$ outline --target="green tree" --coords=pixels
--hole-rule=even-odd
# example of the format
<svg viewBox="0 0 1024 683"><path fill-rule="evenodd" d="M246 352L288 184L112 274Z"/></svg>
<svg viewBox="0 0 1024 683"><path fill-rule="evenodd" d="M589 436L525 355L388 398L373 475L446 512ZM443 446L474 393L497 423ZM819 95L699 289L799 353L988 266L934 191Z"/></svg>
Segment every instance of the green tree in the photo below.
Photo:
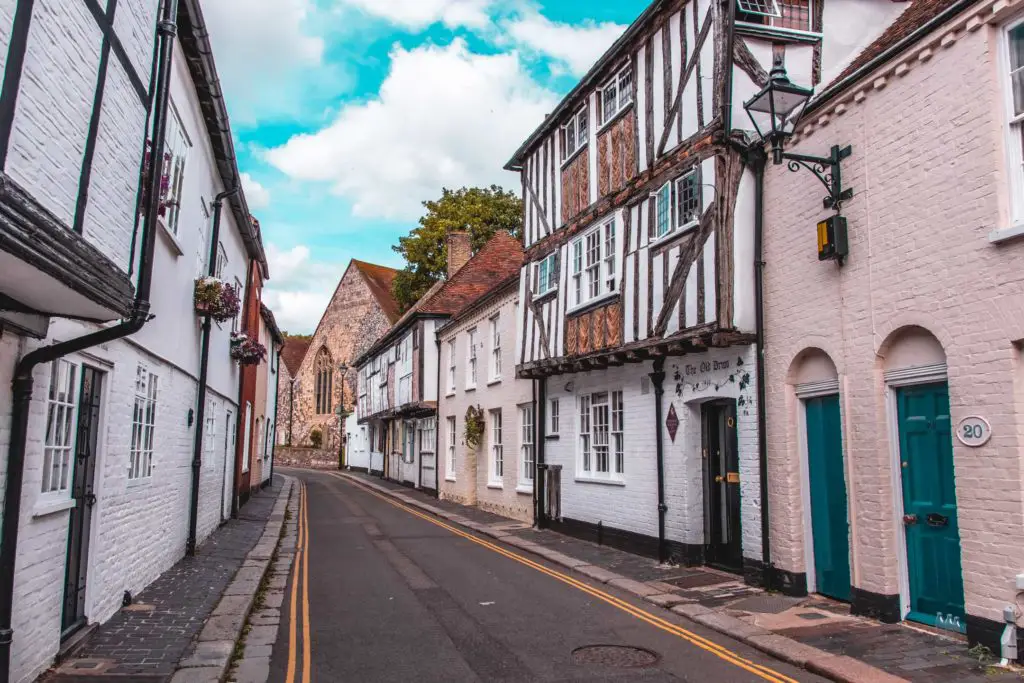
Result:
<svg viewBox="0 0 1024 683"><path fill-rule="evenodd" d="M438 200L424 202L425 214L420 218L418 227L412 230L408 236L400 238L399 245L392 248L405 259L407 265L394 279L392 291L403 312L412 306L431 286L444 277L447 271L447 233L454 229L467 229L471 237L472 250L475 254L498 230L506 230L518 238L521 233L523 207L521 199L515 194L494 185L488 188L463 188L456 190L445 189Z"/></svg>

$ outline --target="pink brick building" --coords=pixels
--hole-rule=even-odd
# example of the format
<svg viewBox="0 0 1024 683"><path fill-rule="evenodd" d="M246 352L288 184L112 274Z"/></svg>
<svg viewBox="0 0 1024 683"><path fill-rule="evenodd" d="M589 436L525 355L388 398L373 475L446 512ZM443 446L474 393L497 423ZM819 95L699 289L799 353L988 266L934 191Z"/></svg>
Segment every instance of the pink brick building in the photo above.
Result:
<svg viewBox="0 0 1024 683"><path fill-rule="evenodd" d="M1024 2L918 0L814 102L786 151L820 155L834 145L852 145L853 155L843 162L843 184L856 193L843 207L849 229L849 254L843 265L817 259L815 224L832 213L822 209L822 186L810 173L768 165L764 181L764 230L767 409L772 562L806 589L851 601L855 611L890 620L910 619L961 632L998 653L1006 617L1024 627L1024 466L1024 239L1024 196L1021 167L1023 96L1014 104L1012 78L1024 55Z"/></svg>

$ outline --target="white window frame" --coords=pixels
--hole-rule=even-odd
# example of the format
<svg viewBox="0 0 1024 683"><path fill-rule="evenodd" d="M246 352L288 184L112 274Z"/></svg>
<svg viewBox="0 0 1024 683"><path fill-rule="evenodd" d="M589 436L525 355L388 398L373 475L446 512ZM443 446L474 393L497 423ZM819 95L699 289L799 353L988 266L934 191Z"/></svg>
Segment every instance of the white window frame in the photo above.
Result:
<svg viewBox="0 0 1024 683"><path fill-rule="evenodd" d="M477 328L475 327L467 331L467 363L465 383L465 388L468 390L475 389L477 385L477 378L478 364L476 342Z"/></svg>
<svg viewBox="0 0 1024 683"><path fill-rule="evenodd" d="M128 480L133 481L147 480L152 477L157 405L159 394L159 377L140 363L136 369L135 393L132 426L132 439L130 445L128 469Z"/></svg>
<svg viewBox="0 0 1024 683"><path fill-rule="evenodd" d="M548 435L554 436L559 435L560 425L560 402L558 398L549 398L548 413L548 422L549 424Z"/></svg>
<svg viewBox="0 0 1024 683"><path fill-rule="evenodd" d="M162 199L166 208L160 221L170 233L178 237L186 168L192 144L177 108L173 104L169 107L171 115L167 119L167 129L165 135L165 151L169 158L168 160L161 156L160 163L161 173L169 176L169 183L167 193Z"/></svg>
<svg viewBox="0 0 1024 683"><path fill-rule="evenodd" d="M204 435L206 440L205 449L205 453L212 458L216 449L216 404L212 399L208 399L206 405L204 417Z"/></svg>
<svg viewBox="0 0 1024 683"><path fill-rule="evenodd" d="M489 363L489 383L497 382L501 380L502 376L502 362L501 331L500 327L501 323L500 312L491 317L488 321L490 332L490 341L491 349Z"/></svg>
<svg viewBox="0 0 1024 683"><path fill-rule="evenodd" d="M813 0L808 0L807 8L808 12L807 23L805 27L797 28L786 27L781 25L784 19L783 6L787 0L755 0L760 4L770 4L771 8L767 9L749 5L751 0L737 0L737 7L740 12L766 18L764 23L744 21L744 19L738 19L739 23L744 24L766 25L781 31L788 31L800 33L813 33L812 28L814 24L814 4Z"/></svg>
<svg viewBox="0 0 1024 683"><path fill-rule="evenodd" d="M457 434L457 425L455 416L448 416L446 420L447 437L446 441L447 445L447 454L446 481L456 481L456 456Z"/></svg>
<svg viewBox="0 0 1024 683"><path fill-rule="evenodd" d="M698 227L705 209L703 199L703 186L701 182L700 165L667 182L651 195L655 204L655 232L651 240L656 241L683 234ZM679 209L680 189L684 182L693 176L696 185L697 211L696 218L686 218ZM665 201L669 205L663 209ZM665 223L661 223L664 216Z"/></svg>
<svg viewBox="0 0 1024 683"><path fill-rule="evenodd" d="M583 394L577 397L578 436L576 479L623 484L625 471L624 412L623 390L610 389Z"/></svg>
<svg viewBox="0 0 1024 683"><path fill-rule="evenodd" d="M41 481L41 492L43 500L70 499L74 472L79 407L81 388L81 367L73 362L62 358L51 362L51 375L47 400L47 417L44 438L44 456Z"/></svg>
<svg viewBox="0 0 1024 683"><path fill-rule="evenodd" d="M585 104L573 114L569 122L563 125L561 129L561 135L563 147L563 158L566 164L589 143L589 107Z"/></svg>
<svg viewBox="0 0 1024 683"><path fill-rule="evenodd" d="M519 459L520 471L520 489L531 493L534 480L535 460L535 412L533 403L519 405L520 429L520 455Z"/></svg>
<svg viewBox="0 0 1024 683"><path fill-rule="evenodd" d="M596 224L574 239L570 244L572 293L572 309L587 305L594 301L610 297L618 293L618 279L617 270L618 218L616 214Z"/></svg>
<svg viewBox="0 0 1024 683"><path fill-rule="evenodd" d="M217 258L214 275L218 279L223 279L225 269L228 264L228 260L225 248L223 242L218 242Z"/></svg>
<svg viewBox="0 0 1024 683"><path fill-rule="evenodd" d="M631 66L626 66L610 79L601 90L601 104L602 126L606 125L614 119L633 102L632 94L633 86L633 75ZM614 102L613 107L609 110L608 102ZM614 94L610 100L609 95L614 87ZM627 87L623 88L624 83Z"/></svg>
<svg viewBox="0 0 1024 683"><path fill-rule="evenodd" d="M412 342L414 332L410 333L395 347L398 366L398 393L396 405L401 406L413 401L413 388L412 377L413 373Z"/></svg>
<svg viewBox="0 0 1024 683"><path fill-rule="evenodd" d="M447 395L453 395L456 391L456 341L453 337L447 344L449 358L448 375L448 380Z"/></svg>
<svg viewBox="0 0 1024 683"><path fill-rule="evenodd" d="M534 275L536 286L536 297L543 296L551 292L557 291L558 287L557 252L553 252L534 264Z"/></svg>
<svg viewBox="0 0 1024 683"><path fill-rule="evenodd" d="M1014 113L1014 99L1010 56L1011 42L1010 33L1015 29L1024 27L1024 15L1004 26L1000 33L1000 74L1004 100L1005 114L1004 137L1007 155L1010 203L1009 208L1010 218L1010 228L1015 234L1019 231L1024 232L1024 111L1020 114ZM1017 71L1024 72L1024 65Z"/></svg>
<svg viewBox="0 0 1024 683"><path fill-rule="evenodd" d="M251 447L253 420L253 408L252 403L247 401L245 407L245 424L244 422L242 472L242 474L250 472L251 456Z"/></svg>
<svg viewBox="0 0 1024 683"><path fill-rule="evenodd" d="M419 449L421 454L434 454L435 450L436 419L434 418L420 420L418 427L419 431Z"/></svg>
<svg viewBox="0 0 1024 683"><path fill-rule="evenodd" d="M490 457L488 470L489 480L488 486L492 488L502 488L504 475L503 430L502 410L498 408L488 410L488 424L490 433L489 444Z"/></svg>

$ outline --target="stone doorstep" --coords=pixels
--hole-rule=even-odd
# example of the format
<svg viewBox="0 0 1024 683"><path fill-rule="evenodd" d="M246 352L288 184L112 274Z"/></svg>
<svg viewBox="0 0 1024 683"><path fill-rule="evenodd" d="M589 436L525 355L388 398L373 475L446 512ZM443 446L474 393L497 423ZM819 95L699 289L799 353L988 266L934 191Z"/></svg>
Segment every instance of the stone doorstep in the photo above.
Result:
<svg viewBox="0 0 1024 683"><path fill-rule="evenodd" d="M270 568L269 555L265 558L253 557L260 549L261 540L248 555L200 633L196 643L190 650L188 656L178 663L178 669L170 683L218 683L227 670L230 660L254 601L256 593L263 578ZM279 494L275 508L285 502L291 505L295 479L283 474L286 481ZM279 541L283 539L283 515L275 519L273 515L265 527L264 538L275 533ZM268 625L256 628L270 628Z"/></svg>

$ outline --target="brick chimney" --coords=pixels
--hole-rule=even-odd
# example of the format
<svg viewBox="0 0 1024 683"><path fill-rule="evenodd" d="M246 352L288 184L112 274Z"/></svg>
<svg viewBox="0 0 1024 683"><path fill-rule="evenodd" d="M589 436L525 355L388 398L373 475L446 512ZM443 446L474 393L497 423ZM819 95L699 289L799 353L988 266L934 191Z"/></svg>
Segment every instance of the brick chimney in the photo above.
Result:
<svg viewBox="0 0 1024 683"><path fill-rule="evenodd" d="M450 278L470 260L471 256L471 246L470 235L467 230L449 230L447 238L447 276Z"/></svg>

